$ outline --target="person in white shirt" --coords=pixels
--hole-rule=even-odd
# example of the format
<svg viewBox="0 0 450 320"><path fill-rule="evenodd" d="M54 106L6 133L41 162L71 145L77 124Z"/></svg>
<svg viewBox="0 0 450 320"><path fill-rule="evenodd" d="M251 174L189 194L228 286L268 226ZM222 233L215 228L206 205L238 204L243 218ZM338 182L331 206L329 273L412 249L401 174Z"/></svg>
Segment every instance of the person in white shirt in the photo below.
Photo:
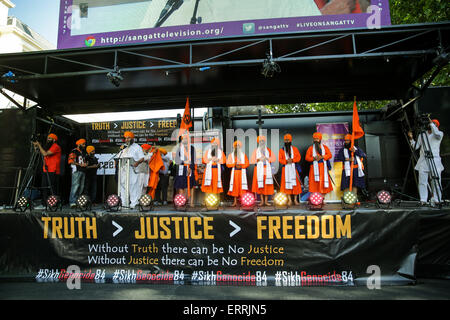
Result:
<svg viewBox="0 0 450 320"><path fill-rule="evenodd" d="M120 182L120 193L123 202L126 195L126 175L128 170L129 174L129 178L128 193L129 203L122 203L122 205L129 208L134 209L138 202L142 194L142 179L139 179L141 176L136 169L144 160L144 153L140 145L135 143L134 136L133 132L129 131L124 133L125 142L126 144L122 146L122 151L118 154L117 158L132 158L134 163L127 167L125 161L122 161L122 164L119 168L119 173L121 177Z"/></svg>
<svg viewBox="0 0 450 320"><path fill-rule="evenodd" d="M440 124L437 119L431 120L427 131L420 134L423 136L419 136L417 141L414 141L412 131L408 132L410 143L416 150L420 149L420 156L414 169L419 172L419 180L418 185L421 204L428 203L428 179L431 178L431 172L425 156L424 144L427 138L430 146L433 158L432 159L435 165L438 177L438 184L441 186L441 174L444 169L441 161L440 152L440 146L444 133L438 129ZM437 188L435 187L435 183L431 182L431 187L433 195L431 200L432 204L436 204L442 201L441 187Z"/></svg>

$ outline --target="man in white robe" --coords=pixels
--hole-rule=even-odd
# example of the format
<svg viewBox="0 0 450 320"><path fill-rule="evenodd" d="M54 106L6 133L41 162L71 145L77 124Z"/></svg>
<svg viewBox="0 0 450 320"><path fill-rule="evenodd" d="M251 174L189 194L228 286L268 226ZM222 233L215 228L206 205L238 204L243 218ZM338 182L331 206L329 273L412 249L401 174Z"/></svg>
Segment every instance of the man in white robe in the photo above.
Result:
<svg viewBox="0 0 450 320"><path fill-rule="evenodd" d="M138 166L144 162L144 154L142 148L134 140L134 134L128 130L124 135L126 144L122 147L122 151L118 154L117 158L131 158L130 165L126 166L126 161L122 160L119 168L120 180L120 190L119 194L122 200L122 206L134 209L137 204L142 194L142 179L138 179L143 176L139 172ZM126 192L127 176L127 171L129 172L128 193ZM124 202L128 198L128 203Z"/></svg>

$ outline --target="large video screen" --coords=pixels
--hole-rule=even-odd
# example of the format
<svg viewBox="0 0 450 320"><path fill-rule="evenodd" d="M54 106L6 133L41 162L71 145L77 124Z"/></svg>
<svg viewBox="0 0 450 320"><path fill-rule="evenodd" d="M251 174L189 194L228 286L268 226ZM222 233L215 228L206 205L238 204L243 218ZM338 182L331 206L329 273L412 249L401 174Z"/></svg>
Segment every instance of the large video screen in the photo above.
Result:
<svg viewBox="0 0 450 320"><path fill-rule="evenodd" d="M61 0L58 42L58 49L162 42L248 36L265 34L294 33L312 31L357 28L379 28L390 24L389 0Z"/></svg>

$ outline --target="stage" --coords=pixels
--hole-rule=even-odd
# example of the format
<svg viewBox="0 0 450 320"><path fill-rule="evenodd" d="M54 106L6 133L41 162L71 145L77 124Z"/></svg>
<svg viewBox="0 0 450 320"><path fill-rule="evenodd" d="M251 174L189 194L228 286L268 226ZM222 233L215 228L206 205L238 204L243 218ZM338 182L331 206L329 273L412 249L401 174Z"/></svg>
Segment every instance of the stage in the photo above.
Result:
<svg viewBox="0 0 450 320"><path fill-rule="evenodd" d="M75 274L81 282L102 283L136 283L149 284L261 286L340 286L397 285L415 284L417 277L432 277L448 279L450 275L450 211L448 205L442 208L420 207L411 202L397 202L387 209L378 208L375 203L362 203L354 209L343 209L341 204L325 204L322 210L308 210L306 203L285 209L267 208L245 211L225 206L209 212L202 207L188 208L184 211L175 211L173 206L158 206L147 212L124 209L111 213L102 206L96 206L85 212L65 207L55 212L40 210L21 212L5 209L0 211L1 249L1 280L23 280L41 282L65 282Z"/></svg>

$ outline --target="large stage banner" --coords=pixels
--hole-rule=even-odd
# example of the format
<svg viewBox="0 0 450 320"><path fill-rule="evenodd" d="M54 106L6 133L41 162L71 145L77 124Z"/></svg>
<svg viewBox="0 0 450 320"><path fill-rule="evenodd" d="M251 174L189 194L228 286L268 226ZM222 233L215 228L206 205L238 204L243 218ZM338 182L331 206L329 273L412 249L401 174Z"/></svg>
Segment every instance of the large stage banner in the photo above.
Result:
<svg viewBox="0 0 450 320"><path fill-rule="evenodd" d="M310 31L358 28L379 28L390 24L389 0L383 0L230 0L224 1L208 0L60 0L60 16L59 20L58 49L105 46L191 40L198 39L216 39L228 37L237 37L267 34L294 33Z"/></svg>
<svg viewBox="0 0 450 320"><path fill-rule="evenodd" d="M124 121L96 122L86 124L87 135L94 145L98 146L99 145L121 145L124 140L123 135L125 131L132 131L135 135L137 143L141 144L145 143L158 144L171 142L173 133L178 127L176 118L162 118L160 119L134 120Z"/></svg>
<svg viewBox="0 0 450 320"><path fill-rule="evenodd" d="M344 139L345 135L349 133L349 128L348 123L317 123L316 126L316 130L322 133L322 143L328 147L333 156L329 161L331 165L331 169L329 172L332 178L333 187L333 191L325 195L325 200L329 202L340 202L343 194L341 190L340 191L341 186L342 162L334 162L334 158L338 153L344 146Z"/></svg>
<svg viewBox="0 0 450 320"><path fill-rule="evenodd" d="M384 284L398 284L415 283L414 267L418 240L419 215L412 210L397 210L359 209L354 211L309 211L303 210L257 214L253 212L188 212L132 212L128 213L90 212L50 212L10 213L0 215L0 278L21 276L34 278L38 281L66 281L70 275L68 266L79 268L79 277L84 281L91 282L214 285L292 286L363 285L374 279Z"/></svg>

